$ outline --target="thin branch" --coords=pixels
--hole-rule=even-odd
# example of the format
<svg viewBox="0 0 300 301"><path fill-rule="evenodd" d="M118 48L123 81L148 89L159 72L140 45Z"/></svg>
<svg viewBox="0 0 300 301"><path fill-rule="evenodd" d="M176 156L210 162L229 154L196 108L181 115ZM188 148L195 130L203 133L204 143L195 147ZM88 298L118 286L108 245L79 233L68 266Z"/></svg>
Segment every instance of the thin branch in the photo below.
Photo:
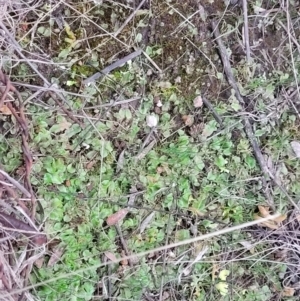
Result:
<svg viewBox="0 0 300 301"><path fill-rule="evenodd" d="M244 126L245 131L248 138L253 149L254 154L261 169L265 176L269 176L273 181L280 189L284 194L293 206L299 210L300 210L299 206L295 202L289 195L284 187L283 188L276 178L268 168L255 136L249 119L242 115L242 119ZM216 22L212 21L213 32L218 45L220 54L223 64L226 76L229 83L234 90L235 91L235 95L241 106L245 103L242 97L236 82L234 78L233 74L226 49L224 44L220 37L221 36ZM271 201L270 205L274 206L271 195L266 191L264 191L269 201Z"/></svg>
<svg viewBox="0 0 300 301"><path fill-rule="evenodd" d="M160 67L156 64L154 60L153 61L151 57L150 59L150 56L144 51L143 50L143 54L152 65L156 68L159 73L163 73Z"/></svg>
<svg viewBox="0 0 300 301"><path fill-rule="evenodd" d="M215 65L209 57L192 41L187 37L184 38L194 47L199 51L201 55L203 55L215 71L217 74L217 69Z"/></svg>
<svg viewBox="0 0 300 301"><path fill-rule="evenodd" d="M55 102L60 108L69 118L70 119L81 126L81 128L84 128L84 124L75 117L73 113L70 112L72 111L67 110L63 105L57 98L57 93L51 92L49 92L52 98Z"/></svg>
<svg viewBox="0 0 300 301"><path fill-rule="evenodd" d="M17 181L11 177L4 171L0 169L0 173L9 181L25 195L26 195L26 197L30 198L31 196L30 192L22 185Z"/></svg>
<svg viewBox="0 0 300 301"><path fill-rule="evenodd" d="M127 244L123 236L119 223L116 223L115 226L116 230L120 240L122 246L125 252L126 256L130 256L130 254L129 250L127 246ZM133 267L133 264L131 259L128 260L129 266Z"/></svg>
<svg viewBox="0 0 300 301"><path fill-rule="evenodd" d="M165 245L168 245L170 238L170 234L172 231L171 220L171 218L172 214L169 214L168 221L166 229L166 234ZM163 289L165 281L165 277L164 272L161 277L160 287L159 294L159 301L163 301ZM165 249L163 252L163 259L162 270L165 271L166 269L166 264L167 260L166 259L167 255L167 251ZM176 205L176 203L174 203L173 202L172 207L175 207ZM174 204L175 206L173 206Z"/></svg>
<svg viewBox="0 0 300 301"><path fill-rule="evenodd" d="M247 0L243 0L243 8L244 26L244 40L246 51L247 62L250 63L251 58L250 55L250 51L249 34L248 19L247 4Z"/></svg>
<svg viewBox="0 0 300 301"><path fill-rule="evenodd" d="M293 30L289 32L289 30L283 23L279 18L278 20L276 20L279 24L285 31L286 33L290 38L293 42L297 48L297 49L300 54L300 46L297 40L294 35L295 35L295 33L293 29L294 28L290 28Z"/></svg>
<svg viewBox="0 0 300 301"><path fill-rule="evenodd" d="M291 20L289 12L289 1L287 1L286 6L287 27L288 38L289 42L289 47L292 64L293 68L292 69L294 74L294 78L297 89L298 97L300 96L300 90L298 80L297 68L295 65L295 60L293 54L292 45L291 38L292 40L291 27Z"/></svg>
<svg viewBox="0 0 300 301"><path fill-rule="evenodd" d="M149 143L151 137L154 132L154 128L155 129L153 126L148 134L145 139L145 140L142 145L138 153L135 158L136 160L137 161L143 159L152 149L157 142L155 138Z"/></svg>
<svg viewBox="0 0 300 301"><path fill-rule="evenodd" d="M82 108L85 109L94 109L106 107L112 107L128 103L139 100L142 98L140 97L133 97L133 98L117 101L112 100L108 103L103 104L94 106L86 107Z"/></svg>
<svg viewBox="0 0 300 301"><path fill-rule="evenodd" d="M40 86L34 85L29 84L20 82L12 82L14 81L10 82L15 86L19 86L26 87L30 89L35 91L37 90L46 91L44 92L52 91L56 93L61 93L75 96L80 97L86 99L93 99L96 97L86 94L82 94L71 92L61 89L55 88L55 86L47 87Z"/></svg>
<svg viewBox="0 0 300 301"><path fill-rule="evenodd" d="M47 241L46 236L45 234L35 231L35 229L34 228L10 215L0 212L0 222L1 224L0 229L9 231L13 231L21 233L28 237L32 240L32 242L39 246L43 245Z"/></svg>
<svg viewBox="0 0 300 301"><path fill-rule="evenodd" d="M126 56L110 65L102 70L103 71L98 72L84 80L83 83L84 84L86 85L91 83L95 81L103 76L108 74L115 69L122 66L129 61L140 55L142 52L141 48L140 50L139 48L138 50Z"/></svg>
<svg viewBox="0 0 300 301"><path fill-rule="evenodd" d="M215 110L210 102L203 96L202 95L202 100L204 104L211 112L216 121L219 123L221 127L224 127L224 125L221 118L217 112Z"/></svg>
<svg viewBox="0 0 300 301"><path fill-rule="evenodd" d="M146 1L147 0L142 0L140 4L137 7L129 16L118 30L114 33L114 37L117 37L121 32L124 28L131 20L136 14L137 12L142 6Z"/></svg>

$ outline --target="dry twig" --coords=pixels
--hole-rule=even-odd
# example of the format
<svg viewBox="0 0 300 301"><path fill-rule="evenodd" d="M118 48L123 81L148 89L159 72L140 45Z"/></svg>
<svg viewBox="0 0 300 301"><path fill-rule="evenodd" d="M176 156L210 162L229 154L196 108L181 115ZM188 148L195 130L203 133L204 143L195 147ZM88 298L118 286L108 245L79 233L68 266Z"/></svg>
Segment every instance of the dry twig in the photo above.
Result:
<svg viewBox="0 0 300 301"><path fill-rule="evenodd" d="M47 239L45 234L38 232L33 221L35 221L36 205L39 204L36 198L31 184L30 177L33 161L28 142L29 142L29 132L25 116L23 100L20 93L11 83L9 77L0 70L0 81L6 86L5 90L2 90L1 107L9 92L13 92L14 95L17 101L11 102L7 102L7 107L15 118L20 128L22 141L22 148L25 168L24 187L11 177L4 171L0 170L0 178L6 178L26 196L30 198L31 202L31 213L11 187L3 184L0 190L1 198L5 193L5 197L9 200L11 196L18 206L18 208L22 215L26 217L30 225L24 222L13 215L13 212L16 216L16 210L12 209L9 214L2 211L0 213L0 218L1 230L6 234L8 231L21 233L29 238L36 246L40 246L46 243ZM17 286L20 288L26 287L32 264L27 264L22 271L23 280L18 282L22 284ZM27 260L32 259L33 251L29 250L25 253ZM7 279L2 275L2 281L7 290L11 286L7 284ZM5 202L6 206L2 206L6 211L9 204ZM18 283L17 279L14 279L14 283ZM13 293L8 296L12 297ZM31 300L30 296L27 300Z"/></svg>
<svg viewBox="0 0 300 301"><path fill-rule="evenodd" d="M284 194L293 206L299 210L299 208L295 201L291 197L287 192L285 188L281 186L281 185L276 178L268 168L256 138L253 131L252 126L249 120L246 116L242 116L242 120L244 125L245 132L253 149L254 154L261 169L265 176L266 177L270 177L275 184ZM212 24L214 35L217 42L219 48L219 52L222 60L226 76L229 83L234 90L235 91L235 95L241 106L243 107L245 102L241 95L233 74L229 60L225 45L224 45L216 22L213 20ZM274 201L271 196L267 190L263 191L265 193L270 205L275 209Z"/></svg>
<svg viewBox="0 0 300 301"><path fill-rule="evenodd" d="M33 219L35 215L36 205L36 199L31 185L30 178L30 174L32 166L33 161L31 153L28 145L29 135L28 128L24 112L23 101L21 96L17 89L12 85L8 77L0 70L0 81L8 87L4 92L5 98L9 90L10 91L14 92L18 100L19 105L16 111L14 104L9 102L8 101L7 106L13 115L16 119L20 127L22 134L22 148L25 165L25 179L24 183L25 188L30 195L32 203L32 212L31 216ZM27 192L25 196L28 196Z"/></svg>
<svg viewBox="0 0 300 301"><path fill-rule="evenodd" d="M123 65L127 62L133 59L138 56L143 52L140 49L126 56L110 65L102 70L103 71L98 72L84 80L83 83L84 84L89 84L95 81L101 77L108 74L115 69Z"/></svg>
<svg viewBox="0 0 300 301"><path fill-rule="evenodd" d="M30 192L21 184L17 181L11 177L4 171L0 169L0 173L11 183L23 193L26 197L30 198L31 196Z"/></svg>
<svg viewBox="0 0 300 301"><path fill-rule="evenodd" d="M243 7L244 25L244 40L246 51L247 62L250 63L250 59L251 59L250 55L250 51L249 34L248 19L247 4L248 6L247 0L243 0Z"/></svg>
<svg viewBox="0 0 300 301"><path fill-rule="evenodd" d="M211 112L216 121L217 121L223 129L224 125L221 118L214 108L210 102L206 97L202 96L202 100L204 104Z"/></svg>
<svg viewBox="0 0 300 301"><path fill-rule="evenodd" d="M142 0L135 10L130 14L130 15L125 21L119 29L114 33L114 37L117 37L122 31L125 27L134 17L138 11L143 5L146 1L147 0Z"/></svg>

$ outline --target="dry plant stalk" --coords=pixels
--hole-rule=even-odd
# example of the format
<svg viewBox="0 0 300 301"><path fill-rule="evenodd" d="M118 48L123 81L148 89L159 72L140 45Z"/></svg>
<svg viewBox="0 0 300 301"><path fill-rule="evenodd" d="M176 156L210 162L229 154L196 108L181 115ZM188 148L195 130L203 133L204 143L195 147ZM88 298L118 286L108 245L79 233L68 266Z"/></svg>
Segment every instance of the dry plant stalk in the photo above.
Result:
<svg viewBox="0 0 300 301"><path fill-rule="evenodd" d="M281 185L276 178L268 168L262 153L259 146L258 142L254 134L252 126L248 118L242 115L242 119L244 126L245 131L253 150L254 154L259 165L265 177L270 177L276 186L278 186L293 206L299 210L300 208L287 192L285 188L281 186ZM212 21L212 25L215 38L219 48L219 51L222 61L227 79L231 87L234 89L236 97L242 108L244 105L244 100L240 92L237 84L234 77L233 73L225 46L222 40L217 23L214 21ZM269 203L273 210L275 211L275 207L273 199L269 192L265 188L264 192Z"/></svg>

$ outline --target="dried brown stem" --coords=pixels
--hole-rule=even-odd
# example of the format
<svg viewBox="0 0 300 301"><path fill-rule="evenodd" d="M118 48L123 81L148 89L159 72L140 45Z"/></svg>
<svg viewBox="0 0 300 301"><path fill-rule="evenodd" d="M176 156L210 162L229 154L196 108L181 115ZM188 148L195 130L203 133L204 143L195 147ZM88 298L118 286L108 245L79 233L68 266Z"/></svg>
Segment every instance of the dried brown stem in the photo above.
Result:
<svg viewBox="0 0 300 301"><path fill-rule="evenodd" d="M128 249L127 244L123 236L119 223L116 223L115 226L116 230L118 234L123 248L125 252L126 256L130 256L131 255ZM133 266L132 260L130 259L129 258L128 262L131 267Z"/></svg>
<svg viewBox="0 0 300 301"><path fill-rule="evenodd" d="M23 193L26 197L30 198L31 196L31 194L27 191L29 190L25 189L23 185L22 185L17 181L11 177L4 171L0 169L0 173L11 183Z"/></svg>
<svg viewBox="0 0 300 301"><path fill-rule="evenodd" d="M206 97L202 96L202 100L204 104L211 112L216 121L220 124L221 127L224 127L224 125L221 118L217 112L216 112L214 108L210 102Z"/></svg>
<svg viewBox="0 0 300 301"><path fill-rule="evenodd" d="M13 231L17 230L17 232L19 232L30 238L34 244L40 246L46 242L46 238L45 234L40 233L35 230L34 228L10 215L6 214L7 213L0 212L0 222L2 226L1 228L8 231Z"/></svg>
<svg viewBox="0 0 300 301"><path fill-rule="evenodd" d="M0 69L0 81L9 88L4 91L9 91L13 92L16 96L18 100L18 106L14 103L7 103L7 107L8 107L12 114L16 119L20 127L22 136L22 147L23 155L25 166L25 177L24 184L25 188L29 193L31 198L32 204L32 212L31 216L33 219L35 215L36 205L36 200L31 184L30 179L30 175L33 161L31 153L29 147L28 143L29 137L29 133L24 111L23 101L21 96L17 89L12 85L8 76L6 76Z"/></svg>
<svg viewBox="0 0 300 301"><path fill-rule="evenodd" d="M248 12L247 8L248 2L247 0L243 0L243 6L244 24L244 40L246 51L247 62L250 63L251 58L250 55L250 50L249 35L248 18Z"/></svg>
<svg viewBox="0 0 300 301"><path fill-rule="evenodd" d="M76 118L69 110L67 110L57 98L56 94L54 92L50 92L50 94L52 98L55 102L60 108L69 118L70 119L81 126L81 128L85 128L84 127L83 123Z"/></svg>
<svg viewBox="0 0 300 301"><path fill-rule="evenodd" d="M98 72L84 80L83 83L84 84L88 84L93 82L105 75L108 74L115 69L123 65L127 62L133 59L138 56L143 52L141 51L143 50L139 49L138 50L126 56L110 65L102 70L103 71Z"/></svg>
<svg viewBox="0 0 300 301"><path fill-rule="evenodd" d="M285 188L280 185L276 178L268 168L262 153L259 146L258 142L254 134L252 126L249 120L246 116L242 116L242 120L244 125L245 132L253 149L254 154L259 165L263 173L266 178L270 177L273 181L279 188L284 194L293 206L299 210L299 207L287 192ZM234 90L235 91L235 95L242 108L245 103L243 97L242 97L234 77L226 49L226 48L223 42L216 22L213 20L212 24L214 35L217 43L227 79L229 83ZM275 209L274 201L272 197L266 189L264 192L268 200L270 205Z"/></svg>

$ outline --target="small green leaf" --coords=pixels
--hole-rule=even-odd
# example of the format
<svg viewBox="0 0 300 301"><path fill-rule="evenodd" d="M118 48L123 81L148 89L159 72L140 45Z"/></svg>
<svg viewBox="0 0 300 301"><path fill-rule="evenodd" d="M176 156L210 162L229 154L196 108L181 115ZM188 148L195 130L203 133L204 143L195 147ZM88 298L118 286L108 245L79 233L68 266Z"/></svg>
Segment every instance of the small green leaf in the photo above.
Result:
<svg viewBox="0 0 300 301"><path fill-rule="evenodd" d="M60 221L62 220L64 216L64 212L62 208L56 208L55 206L55 210L52 210L50 214L49 218L55 221Z"/></svg>
<svg viewBox="0 0 300 301"><path fill-rule="evenodd" d="M230 271L225 269L223 270L221 270L219 274L219 278L223 281L226 281L226 279L230 273Z"/></svg>
<svg viewBox="0 0 300 301"><path fill-rule="evenodd" d="M217 79L222 80L224 76L223 77L223 73L219 72L217 72Z"/></svg>
<svg viewBox="0 0 300 301"><path fill-rule="evenodd" d="M263 96L266 98L268 98L273 99L274 97L274 92L275 88L273 84L274 83L269 83L271 84L268 84L264 90Z"/></svg>
<svg viewBox="0 0 300 301"><path fill-rule="evenodd" d="M215 162L218 167L221 168L225 166L228 162L223 156L218 156L218 157Z"/></svg>
<svg viewBox="0 0 300 301"><path fill-rule="evenodd" d="M65 30L70 40L70 41L74 41L76 40L76 36L75 35L71 29L69 25L69 23L68 25L65 21Z"/></svg>
<svg viewBox="0 0 300 301"><path fill-rule="evenodd" d="M77 84L77 82L73 80L68 80L66 83L67 86L72 86L76 84Z"/></svg>
<svg viewBox="0 0 300 301"><path fill-rule="evenodd" d="M76 170L70 163L67 167L67 171L72 174L76 172Z"/></svg>
<svg viewBox="0 0 300 301"><path fill-rule="evenodd" d="M125 109L125 117L127 120L131 120L132 118L132 114L130 110L129 109Z"/></svg>
<svg viewBox="0 0 300 301"><path fill-rule="evenodd" d="M80 126L81 125L75 124L73 124L66 132L68 138L70 138L77 134L81 132L82 130Z"/></svg>
<svg viewBox="0 0 300 301"><path fill-rule="evenodd" d="M265 134L265 130L263 129L259 129L255 131L255 135L256 137L260 137L264 135Z"/></svg>
<svg viewBox="0 0 300 301"><path fill-rule="evenodd" d="M251 156L246 156L245 161L250 169L252 169L256 167L256 160Z"/></svg>
<svg viewBox="0 0 300 301"><path fill-rule="evenodd" d="M217 122L214 120L212 120L206 124L204 128L201 136L204 138L206 138L213 134L217 129Z"/></svg>
<svg viewBox="0 0 300 301"><path fill-rule="evenodd" d="M72 48L67 48L63 49L58 55L58 58L65 59L67 58L70 53L71 49Z"/></svg>
<svg viewBox="0 0 300 301"><path fill-rule="evenodd" d="M196 166L199 170L203 170L205 166L205 165L203 161L202 156L198 155L197 154L194 158L194 161Z"/></svg>
<svg viewBox="0 0 300 301"><path fill-rule="evenodd" d="M182 230L178 230L175 235L176 235L176 241L182 241L190 238L190 234L189 230L185 229L180 229Z"/></svg>
<svg viewBox="0 0 300 301"><path fill-rule="evenodd" d="M239 103L237 102L239 101L235 101L231 103L231 106L234 111L237 112L241 110L241 107Z"/></svg>
<svg viewBox="0 0 300 301"><path fill-rule="evenodd" d="M48 27L40 26L39 28L38 26L37 32L41 34L46 37L50 37L51 35L51 29Z"/></svg>
<svg viewBox="0 0 300 301"><path fill-rule="evenodd" d="M47 184L52 184L52 178L51 174L47 173L45 173L44 176L44 183Z"/></svg>
<svg viewBox="0 0 300 301"><path fill-rule="evenodd" d="M142 41L142 34L140 33L138 33L135 38L135 42L139 43L140 42Z"/></svg>
<svg viewBox="0 0 300 301"><path fill-rule="evenodd" d="M148 46L147 45L146 50L145 52L151 57L153 53L152 47Z"/></svg>
<svg viewBox="0 0 300 301"><path fill-rule="evenodd" d="M219 291L222 296L226 296L228 293L228 284L225 282L220 282L215 285L215 286L218 291Z"/></svg>

